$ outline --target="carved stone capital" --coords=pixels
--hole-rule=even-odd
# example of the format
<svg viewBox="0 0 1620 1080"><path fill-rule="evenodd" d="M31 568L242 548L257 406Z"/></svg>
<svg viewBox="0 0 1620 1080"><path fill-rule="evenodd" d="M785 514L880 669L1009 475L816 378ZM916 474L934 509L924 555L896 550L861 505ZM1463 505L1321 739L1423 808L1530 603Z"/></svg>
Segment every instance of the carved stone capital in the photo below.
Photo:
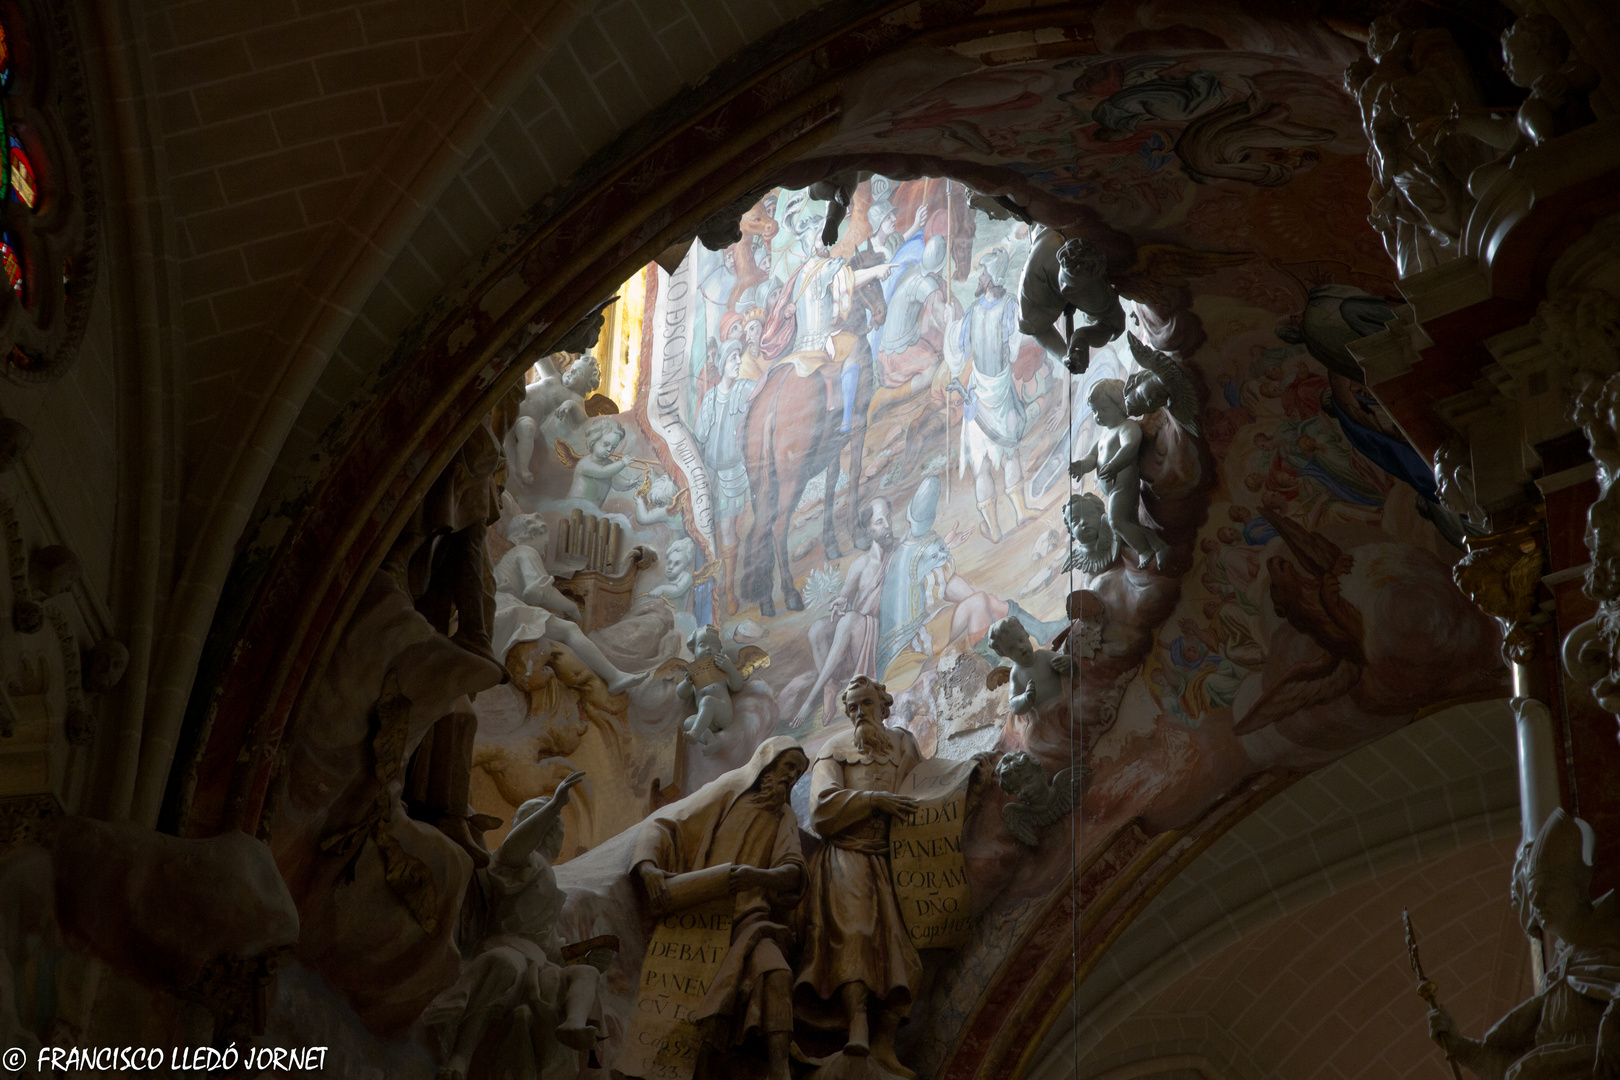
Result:
<svg viewBox="0 0 1620 1080"><path fill-rule="evenodd" d="M1535 656L1543 617L1538 611L1537 591L1543 571L1544 555L1540 521L1534 521L1500 533L1473 538L1468 541L1469 551L1454 567L1453 576L1458 587L1485 613L1497 619L1504 632L1503 656L1512 664L1526 664Z"/></svg>

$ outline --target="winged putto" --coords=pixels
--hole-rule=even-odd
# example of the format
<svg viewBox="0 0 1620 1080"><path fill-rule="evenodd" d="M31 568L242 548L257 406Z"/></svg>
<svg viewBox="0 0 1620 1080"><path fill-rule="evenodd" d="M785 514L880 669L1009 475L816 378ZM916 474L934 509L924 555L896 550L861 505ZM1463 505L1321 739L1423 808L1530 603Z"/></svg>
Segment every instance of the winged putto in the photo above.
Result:
<svg viewBox="0 0 1620 1080"><path fill-rule="evenodd" d="M683 676L676 691L684 701L695 704L697 711L682 724L685 736L705 748L705 753L713 753L712 738L731 724L733 717L732 695L742 690L747 679L753 672L770 664L769 655L761 648L751 645L743 645L735 661L725 652L719 628L712 624L698 628L688 639L687 645L694 657L690 662L675 656L665 661L654 674L657 679L668 679L678 673Z"/></svg>
<svg viewBox="0 0 1620 1080"><path fill-rule="evenodd" d="M996 778L1002 789L1017 800L1003 807L1003 820L1009 832L1023 845L1033 847L1038 845L1041 831L1072 812L1079 793L1081 769L1073 767L1059 771L1049 783L1040 764L1030 755L1022 751L1013 751L1003 756L996 766Z"/></svg>

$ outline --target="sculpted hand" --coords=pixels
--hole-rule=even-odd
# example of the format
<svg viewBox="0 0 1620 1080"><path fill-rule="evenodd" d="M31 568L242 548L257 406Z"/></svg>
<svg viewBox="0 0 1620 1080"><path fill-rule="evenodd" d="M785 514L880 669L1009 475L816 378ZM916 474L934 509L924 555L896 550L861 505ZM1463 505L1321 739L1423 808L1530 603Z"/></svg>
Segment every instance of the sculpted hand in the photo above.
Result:
<svg viewBox="0 0 1620 1080"><path fill-rule="evenodd" d="M1428 1014L1429 1037L1444 1047L1451 1037L1456 1036L1455 1023L1450 1014L1443 1009L1433 1009Z"/></svg>
<svg viewBox="0 0 1620 1080"><path fill-rule="evenodd" d="M848 599L842 596L838 596L831 601L830 610L831 615L836 618L848 612L849 608L849 603Z"/></svg>
<svg viewBox="0 0 1620 1080"><path fill-rule="evenodd" d="M873 793L873 806L882 812L897 816L908 815L915 811L919 802L913 797L883 792Z"/></svg>
<svg viewBox="0 0 1620 1080"><path fill-rule="evenodd" d="M586 774L582 771L573 771L558 785L552 799L560 805L567 802L570 790L583 781Z"/></svg>
<svg viewBox="0 0 1620 1080"><path fill-rule="evenodd" d="M1060 676L1066 676L1071 672L1073 665L1072 658L1066 653L1056 653L1052 659L1052 668L1055 673Z"/></svg>

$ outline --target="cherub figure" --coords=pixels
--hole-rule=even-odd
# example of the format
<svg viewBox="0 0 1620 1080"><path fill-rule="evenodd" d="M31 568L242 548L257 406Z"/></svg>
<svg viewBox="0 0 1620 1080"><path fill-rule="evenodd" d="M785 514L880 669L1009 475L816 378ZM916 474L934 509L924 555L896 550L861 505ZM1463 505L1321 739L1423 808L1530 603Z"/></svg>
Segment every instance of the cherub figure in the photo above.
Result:
<svg viewBox="0 0 1620 1080"><path fill-rule="evenodd" d="M742 690L749 675L759 668L769 665L769 655L756 646L743 646L735 663L725 652L719 628L712 624L700 628L688 638L687 645L695 659L689 663L677 657L666 660L657 671L657 678L667 678L678 671L684 674L677 691L682 700L696 703L696 712L682 726L686 737L704 747L707 755L718 747L710 745L712 737L730 726L733 718L732 695Z"/></svg>
<svg viewBox="0 0 1620 1080"><path fill-rule="evenodd" d="M1125 329L1125 313L1116 288L1106 279L1107 255L1098 243L1082 239L1065 240L1061 233L1041 225L1035 231L1020 286L1019 305L1019 330L1036 340L1054 356L1062 358L1071 374L1082 374L1088 369L1091 350L1116 339ZM1060 318L1070 318L1077 310L1090 318L1090 324L1073 328L1066 334L1057 327Z"/></svg>
<svg viewBox="0 0 1620 1080"><path fill-rule="evenodd" d="M517 809L512 830L493 855L489 868L476 871L480 881L476 894L484 900L481 931L467 949L459 978L426 1008L420 1021L442 1046L445 1059L437 1080L465 1080L472 1060L492 1023L521 1024L534 1060L501 1062L518 1074L574 1075L557 1067L580 1051L593 1051L602 1028L598 995L600 972L611 960L611 950L588 952L586 964L566 964L570 950L556 929L565 899L551 867L561 850L564 836L561 814L572 788L584 780L583 771L566 776L551 797L529 800ZM516 1041L502 1038L503 1051Z"/></svg>
<svg viewBox="0 0 1620 1080"><path fill-rule="evenodd" d="M1129 416L1125 399L1125 384L1119 379L1100 379L1092 389L1089 399L1096 420L1107 432L1086 456L1070 464L1070 475L1076 480L1095 469L1103 493L1108 497L1108 519L1114 533L1135 551L1144 565L1152 559L1163 570L1170 560L1170 549L1157 532L1140 521L1141 478L1139 460L1141 437L1141 426Z"/></svg>
<svg viewBox="0 0 1620 1080"><path fill-rule="evenodd" d="M1573 54L1567 33L1554 17L1540 12L1523 15L1501 33L1501 43L1505 74L1513 84L1530 92L1515 113L1505 109L1454 110L1446 122L1446 129L1475 138L1505 155L1496 162L1481 166L1469 179L1469 190L1477 197L1507 166L1507 160L1520 149L1539 144L1594 121L1588 98L1599 82L1599 72Z"/></svg>
<svg viewBox="0 0 1620 1080"><path fill-rule="evenodd" d="M1002 756L995 769L996 780L1003 790L1018 801L1003 808L1003 820L1009 832L1022 844L1029 847L1038 846L1041 831L1073 811L1079 792L1082 768L1073 767L1059 771L1049 784L1040 763L1025 751L1014 751Z"/></svg>
<svg viewBox="0 0 1620 1080"><path fill-rule="evenodd" d="M671 543L665 556L665 581L649 590L647 594L665 599L678 611L685 609L688 598L695 583L692 569L696 556L696 545L690 538L682 536Z"/></svg>
<svg viewBox="0 0 1620 1080"><path fill-rule="evenodd" d="M569 428L575 428L587 422L586 398L600 383L600 369L596 360L587 353L571 363L565 372L559 372L556 361L563 354L555 354L538 360L540 377L526 387L518 418L513 425L516 473L525 484L535 481L531 466L536 435L547 418L553 417Z"/></svg>
<svg viewBox="0 0 1620 1080"><path fill-rule="evenodd" d="M1198 397L1190 376L1170 355L1152 348L1130 333L1128 337L1133 356L1143 370L1132 373L1125 382L1123 395L1128 416L1141 418L1161 408L1166 409L1177 424L1193 435L1198 435Z"/></svg>
<svg viewBox="0 0 1620 1080"><path fill-rule="evenodd" d="M686 494L687 489L677 487L673 479L666 474L660 474L655 477L648 474L636 491L634 518L637 524L643 526L664 524L681 533L685 533L685 522L679 508L680 499Z"/></svg>
<svg viewBox="0 0 1620 1080"><path fill-rule="evenodd" d="M603 415L591 422L585 429L586 452L585 456L576 456L565 440L557 440L556 449L559 460L573 470L573 478L568 497L587 500L600 507L615 488L627 487L620 475L637 460L615 452L628 435L618 420Z"/></svg>
<svg viewBox="0 0 1620 1080"><path fill-rule="evenodd" d="M1077 569L1089 575L1099 574L1111 568L1119 557L1119 541L1108 520L1105 505L1095 493L1072 494L1064 510L1064 520L1074 546L1062 569L1063 574Z"/></svg>
<svg viewBox="0 0 1620 1080"><path fill-rule="evenodd" d="M1009 704L1011 711L1018 715L1030 713L1063 695L1062 679L1072 671L1072 660L1067 654L1033 646L1027 630L1016 616L1008 616L994 624L989 631L990 648L997 654L1011 661L1011 667L999 667L990 672L986 679L987 689L994 690L1005 683L1010 683Z"/></svg>

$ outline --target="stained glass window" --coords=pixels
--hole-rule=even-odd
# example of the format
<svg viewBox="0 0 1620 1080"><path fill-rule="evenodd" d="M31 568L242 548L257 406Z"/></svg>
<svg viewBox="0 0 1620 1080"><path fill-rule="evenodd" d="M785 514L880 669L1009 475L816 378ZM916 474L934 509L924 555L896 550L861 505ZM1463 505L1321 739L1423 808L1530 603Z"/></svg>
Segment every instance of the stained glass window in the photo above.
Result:
<svg viewBox="0 0 1620 1080"><path fill-rule="evenodd" d="M15 137L10 137L9 145L11 196L32 210L36 208L38 195L32 166L24 149Z"/></svg>
<svg viewBox="0 0 1620 1080"><path fill-rule="evenodd" d="M24 281L23 266L17 250L15 238L8 234L2 234L0 238L0 266L15 295L22 299Z"/></svg>
<svg viewBox="0 0 1620 1080"><path fill-rule="evenodd" d="M89 143L88 102L76 74L80 69L71 28L56 17L50 0L0 0L0 195L0 329L0 376L24 383L54 379L75 356L87 321L86 306L93 298L96 264L89 238L93 234L89 207L83 197L91 164L73 150Z"/></svg>

